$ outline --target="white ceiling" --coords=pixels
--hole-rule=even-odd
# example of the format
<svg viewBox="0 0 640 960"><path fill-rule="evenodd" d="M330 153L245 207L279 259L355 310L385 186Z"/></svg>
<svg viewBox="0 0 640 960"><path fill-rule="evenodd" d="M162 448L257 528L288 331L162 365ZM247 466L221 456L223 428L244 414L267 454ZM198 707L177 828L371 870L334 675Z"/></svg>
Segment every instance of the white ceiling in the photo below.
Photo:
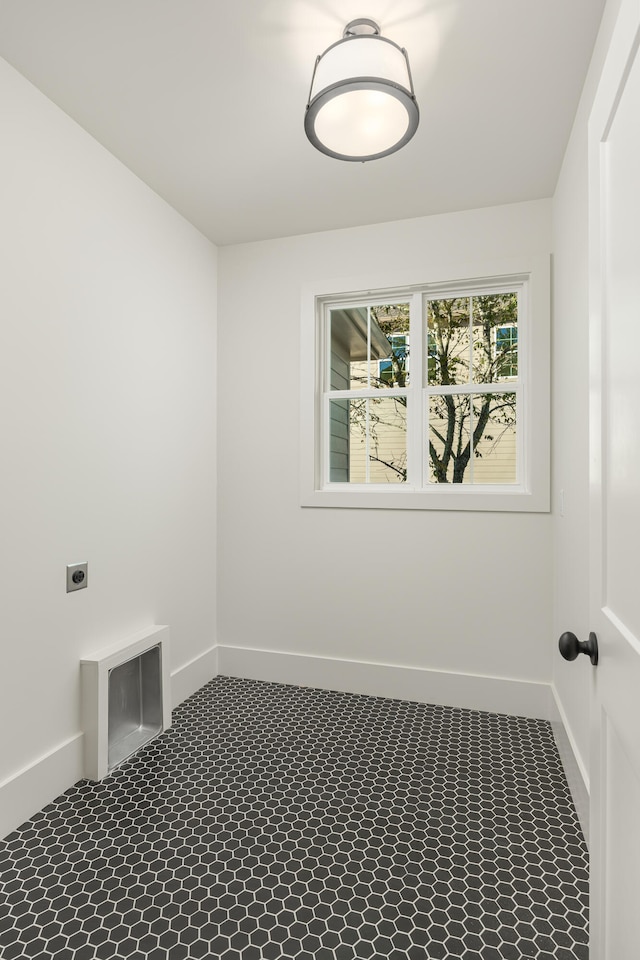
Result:
<svg viewBox="0 0 640 960"><path fill-rule="evenodd" d="M0 0L0 54L218 245L276 237L552 196L605 0L221 0ZM365 164L340 162L314 151L304 135L303 118L314 58L341 35L346 22L362 15L378 20L384 34L408 50L422 120L415 138L398 154Z"/></svg>

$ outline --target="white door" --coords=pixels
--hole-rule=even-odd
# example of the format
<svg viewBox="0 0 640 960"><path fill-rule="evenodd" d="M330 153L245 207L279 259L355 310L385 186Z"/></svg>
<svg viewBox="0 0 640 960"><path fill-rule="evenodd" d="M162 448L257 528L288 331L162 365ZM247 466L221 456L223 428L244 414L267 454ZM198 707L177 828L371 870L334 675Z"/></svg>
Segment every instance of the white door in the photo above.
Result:
<svg viewBox="0 0 640 960"><path fill-rule="evenodd" d="M623 0L589 123L590 285L591 375L590 379L591 503L591 628L598 636L601 660L593 672L591 727L591 960L639 960L640 956L640 53L640 0Z"/></svg>

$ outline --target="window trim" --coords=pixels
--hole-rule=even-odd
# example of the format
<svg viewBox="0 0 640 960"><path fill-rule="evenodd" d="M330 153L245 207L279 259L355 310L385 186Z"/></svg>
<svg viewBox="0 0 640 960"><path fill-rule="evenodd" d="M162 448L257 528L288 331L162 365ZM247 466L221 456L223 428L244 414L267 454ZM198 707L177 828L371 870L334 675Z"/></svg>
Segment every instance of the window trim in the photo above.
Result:
<svg viewBox="0 0 640 960"><path fill-rule="evenodd" d="M303 507L363 508L378 509L420 509L511 512L548 512L550 507L550 257L538 256L477 265L473 269L448 271L437 278L427 276L423 282L398 275L319 281L305 285L302 292L301 337L300 502ZM322 351L327 349L325 330L320 314L326 304L337 300L355 305L376 300L383 302L411 298L410 343L422 345L422 315L424 298L465 293L479 287L482 292L524 282L526 322L518 330L518 365L526 373L518 399L526 424L519 452L522 481L515 485L463 484L416 486L414 477L409 476L406 484L360 485L332 482L329 487L319 473L327 458L320 456L324 439L322 408L325 401L321 378L325 368ZM413 347L411 376L427 403L422 377L423 350ZM408 449L409 462L422 465L423 445L420 437L420 450ZM396 391L390 388L383 391L385 397ZM417 431L408 430L408 437L415 438Z"/></svg>

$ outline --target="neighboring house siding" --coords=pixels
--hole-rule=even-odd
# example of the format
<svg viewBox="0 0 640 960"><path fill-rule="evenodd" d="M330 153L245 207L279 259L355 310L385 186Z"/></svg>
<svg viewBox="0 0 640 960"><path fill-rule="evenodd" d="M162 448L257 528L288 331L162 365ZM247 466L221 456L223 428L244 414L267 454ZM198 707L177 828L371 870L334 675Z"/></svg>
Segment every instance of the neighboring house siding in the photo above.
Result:
<svg viewBox="0 0 640 960"><path fill-rule="evenodd" d="M330 482L349 482L349 449L350 445L349 432L349 400L332 401L330 406L331 413L330 418ZM331 357L331 389L344 390L349 389L349 363L333 351Z"/></svg>
<svg viewBox="0 0 640 960"><path fill-rule="evenodd" d="M516 432L514 428L501 425L493 425L488 428L485 435L478 445L477 453L474 460L473 471L474 483L501 484L512 484L516 482L517 459Z"/></svg>
<svg viewBox="0 0 640 960"><path fill-rule="evenodd" d="M369 444L369 483L394 483L403 482L406 478L401 471L406 469L406 405L391 398L381 396L380 401L370 400L372 417L380 417L380 421L372 426ZM367 461L366 450L366 441L362 429L358 429L357 425L352 425L351 446L351 482L362 483L366 482ZM361 405L367 401L360 400ZM388 465L394 464L396 469Z"/></svg>

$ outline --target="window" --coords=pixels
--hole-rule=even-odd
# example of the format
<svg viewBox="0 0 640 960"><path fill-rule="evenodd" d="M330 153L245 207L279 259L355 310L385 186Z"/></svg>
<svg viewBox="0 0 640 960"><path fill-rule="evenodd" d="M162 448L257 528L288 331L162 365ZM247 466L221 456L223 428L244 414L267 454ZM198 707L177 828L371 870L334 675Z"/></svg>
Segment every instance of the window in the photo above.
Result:
<svg viewBox="0 0 640 960"><path fill-rule="evenodd" d="M518 413L522 392L517 376L517 335L522 284L504 289L482 290L466 296L426 297L426 331L429 361L426 390L428 409L424 427L428 449L428 483L479 484L505 485L517 483L521 472ZM510 339L504 334L512 330L517 334ZM507 378L511 381L506 389L502 381Z"/></svg>
<svg viewBox="0 0 640 960"><path fill-rule="evenodd" d="M378 361L379 367L379 377L391 386L396 385L404 387L409 367L409 337L408 333L401 334L395 333L386 335L390 345L390 352L389 357Z"/></svg>
<svg viewBox="0 0 640 960"><path fill-rule="evenodd" d="M514 322L506 325L496 327L495 332L494 349L497 362L497 373L499 379L511 378L517 376L517 337L518 335L517 326Z"/></svg>
<svg viewBox="0 0 640 960"><path fill-rule="evenodd" d="M313 489L303 496L303 505L365 506L410 508L548 510L548 362L542 365L539 385L532 382L532 357L540 366L548 346L548 319L542 311L533 337L532 310L532 272L480 280L376 290L363 294L313 295L313 359L315 391L311 401L303 389L303 406L312 402L314 430L309 446L303 430L303 448L312 455L312 466Z"/></svg>

